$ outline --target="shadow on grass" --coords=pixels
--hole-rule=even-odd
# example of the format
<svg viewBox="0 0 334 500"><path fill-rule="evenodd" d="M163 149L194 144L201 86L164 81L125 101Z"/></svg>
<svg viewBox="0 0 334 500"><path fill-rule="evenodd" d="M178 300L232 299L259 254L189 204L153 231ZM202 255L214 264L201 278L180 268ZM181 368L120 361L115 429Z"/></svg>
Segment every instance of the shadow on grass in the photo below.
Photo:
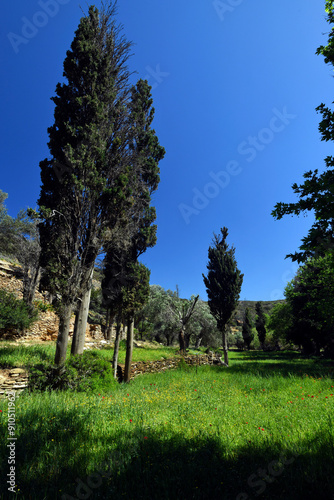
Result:
<svg viewBox="0 0 334 500"><path fill-rule="evenodd" d="M306 374L316 376L334 376L334 361L321 359L314 357L307 357L295 352L284 352L266 353L254 351L248 351L246 352L241 352L236 356L231 356L230 361L230 365L228 369L229 373L243 373L254 374L266 377L279 375L285 377L295 376L302 377Z"/></svg>
<svg viewBox="0 0 334 500"><path fill-rule="evenodd" d="M127 498L131 500L217 499L244 500L256 498L294 500L331 500L334 496L334 484L332 480L333 444L325 433L299 445L299 450L288 445L283 450L280 444L264 441L262 446L256 447L247 442L237 450L223 448L214 437L206 438L196 437L187 440L179 433L167 439L162 435L137 430L118 434L113 442L105 441L105 449L114 447L114 452L106 452L95 467L89 466L89 453L79 451L71 441L58 441L54 448L57 452L50 450L48 454L35 434L26 429L17 443L16 481L20 491L17 498L26 500L79 499L102 499ZM1 489L1 499L10 498L3 483ZM83 428L77 427L76 431L84 441L86 436ZM49 460L48 466L39 472L39 462ZM1 469L2 477L6 477L6 469Z"/></svg>

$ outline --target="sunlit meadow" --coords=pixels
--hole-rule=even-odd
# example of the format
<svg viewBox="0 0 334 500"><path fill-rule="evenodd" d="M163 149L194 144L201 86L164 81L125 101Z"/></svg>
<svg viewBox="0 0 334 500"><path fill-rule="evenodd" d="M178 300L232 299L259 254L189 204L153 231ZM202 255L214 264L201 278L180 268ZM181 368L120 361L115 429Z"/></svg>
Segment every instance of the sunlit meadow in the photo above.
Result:
<svg viewBox="0 0 334 500"><path fill-rule="evenodd" d="M333 424L334 396L333 363L303 358L294 353L246 353L230 353L230 367L182 367L164 373L141 375L129 384L112 383L109 387L83 393L64 392L42 393L23 393L16 401L16 443L17 497L26 499L83 498L177 499L182 498L207 499L312 499L333 498L334 433ZM7 475L7 403L3 398L0 402L1 458L1 478ZM142 359L157 358L157 352L139 349ZM112 350L100 351L100 356L111 359ZM8 498L7 486L2 483L2 498ZM166 357L166 349L159 354ZM0 351L0 363L4 353Z"/></svg>

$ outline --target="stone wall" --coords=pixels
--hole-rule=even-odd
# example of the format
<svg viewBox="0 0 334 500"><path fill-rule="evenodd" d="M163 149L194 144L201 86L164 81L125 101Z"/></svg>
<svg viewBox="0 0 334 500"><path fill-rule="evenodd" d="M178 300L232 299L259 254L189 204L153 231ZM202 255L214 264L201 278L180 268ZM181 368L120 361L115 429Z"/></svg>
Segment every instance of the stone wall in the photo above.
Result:
<svg viewBox="0 0 334 500"><path fill-rule="evenodd" d="M186 364L191 366L212 365L222 365L220 356L213 354L195 355L191 355L177 358L165 359L154 361L140 361L131 364L131 371L130 378L132 379L145 373L155 373L162 372L168 369L173 369L177 368L182 358ZM119 363L117 372L119 381L122 381L124 373L124 365Z"/></svg>

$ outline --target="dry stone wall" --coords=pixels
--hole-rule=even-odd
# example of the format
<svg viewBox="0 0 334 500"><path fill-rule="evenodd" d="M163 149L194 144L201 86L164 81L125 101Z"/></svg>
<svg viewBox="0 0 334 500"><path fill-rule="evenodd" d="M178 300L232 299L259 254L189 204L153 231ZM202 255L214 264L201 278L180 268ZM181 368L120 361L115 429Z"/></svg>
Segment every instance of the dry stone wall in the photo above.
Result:
<svg viewBox="0 0 334 500"><path fill-rule="evenodd" d="M218 365L222 364L221 357L213 353L212 354L196 355L191 355L177 358L165 359L154 361L140 361L131 364L131 371L130 378L133 379L139 375L146 373L155 373L162 372L168 369L176 369L182 359L186 364L191 366L210 365ZM117 372L119 381L122 381L124 373L124 365L119 363Z"/></svg>
<svg viewBox="0 0 334 500"><path fill-rule="evenodd" d="M221 364L221 359L219 356L208 354L210 355L195 355L147 362L143 361L137 362L131 364L131 374L130 378L133 379L145 373L155 373L164 372L165 370L176 369L182 359L188 365L195 366ZM24 389L28 387L28 383L29 375L27 371L21 368L16 368L12 369L6 369L0 370L0 398L5 396L6 392L14 390L18 396ZM118 380L122 382L124 371L124 365L119 364L117 372ZM104 344L101 343L100 348L102 348Z"/></svg>
<svg viewBox="0 0 334 500"><path fill-rule="evenodd" d="M0 397L5 395L9 391L15 391L16 395L20 394L28 385L28 372L21 368L16 368L12 369L6 369L0 371Z"/></svg>

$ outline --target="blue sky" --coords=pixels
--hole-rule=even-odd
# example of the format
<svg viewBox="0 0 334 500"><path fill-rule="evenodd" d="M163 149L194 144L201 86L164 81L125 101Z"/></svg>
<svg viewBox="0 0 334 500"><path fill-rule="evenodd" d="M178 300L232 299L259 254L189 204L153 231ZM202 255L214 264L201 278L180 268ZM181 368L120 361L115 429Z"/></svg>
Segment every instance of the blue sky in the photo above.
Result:
<svg viewBox="0 0 334 500"><path fill-rule="evenodd" d="M320 44L326 44L329 27L325 20L324 2L306 2L302 0L271 2L265 0L187 1L119 0L117 18L124 26L124 35L134 42L133 55L129 62L133 83L139 78L147 78L151 85L155 111L154 127L161 143L166 149L165 159L160 163L161 181L153 200L157 210L158 244L140 259L151 269L151 283L175 290L177 283L182 297L198 294L205 300L206 293L201 274L206 272L207 254L213 233L225 226L229 229L228 242L236 247L236 258L244 279L240 300L274 300L282 298L286 282L292 279L298 266L284 256L297 250L313 221L313 217L288 217L276 222L270 213L278 201L291 202L296 200L290 185L303 182L303 172L316 168L323 170L325 157L331 153L329 145L321 141L318 126L320 118L314 109L322 102L331 105L332 70L315 51ZM7 207L10 215L15 216L21 208L35 207L40 191L39 162L49 155L47 128L53 124L53 96L57 82L62 80L62 66L82 14L78 0L17 0L2 4L1 43L1 174L0 189L8 193Z"/></svg>

